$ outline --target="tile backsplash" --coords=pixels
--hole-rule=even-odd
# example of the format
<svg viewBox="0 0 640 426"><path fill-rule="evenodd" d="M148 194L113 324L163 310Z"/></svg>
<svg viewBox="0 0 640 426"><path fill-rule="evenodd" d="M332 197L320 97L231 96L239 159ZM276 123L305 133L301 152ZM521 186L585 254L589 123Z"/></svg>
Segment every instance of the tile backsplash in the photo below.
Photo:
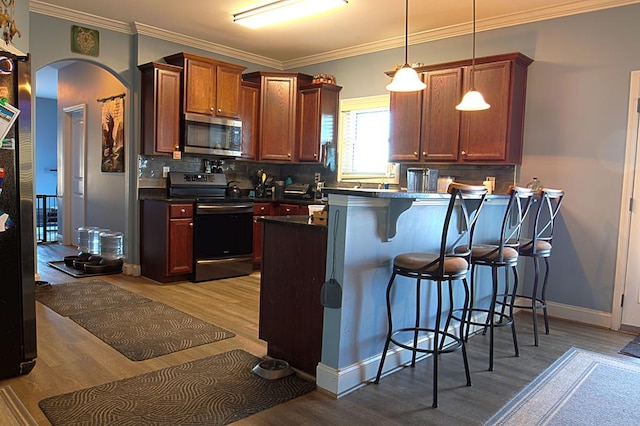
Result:
<svg viewBox="0 0 640 426"><path fill-rule="evenodd" d="M320 173L322 179L328 187L345 186L353 187L353 182L341 184L337 182L337 172L330 170L319 164L283 164L261 163L236 159L225 159L220 161L220 167L227 177L227 181L236 181L239 186L244 189L250 189L254 187L250 177L259 169L263 169L266 174L274 177L274 181L285 180L289 177L295 182L304 183L313 183L315 173ZM509 185L519 182L519 167L515 165L500 165L496 166L480 165L434 164L401 164L399 185L394 185L390 187L407 188L407 167L416 167L438 169L438 176L452 176L457 181L472 184L481 184L489 175L496 178L495 193L505 193ZM168 167L173 171L196 172L204 172L204 159L213 160L209 157L185 155L179 161L167 156L149 156L139 155L138 160L138 172L139 188L166 188L166 181L162 176L163 167ZM364 187L378 187L378 184L363 184Z"/></svg>

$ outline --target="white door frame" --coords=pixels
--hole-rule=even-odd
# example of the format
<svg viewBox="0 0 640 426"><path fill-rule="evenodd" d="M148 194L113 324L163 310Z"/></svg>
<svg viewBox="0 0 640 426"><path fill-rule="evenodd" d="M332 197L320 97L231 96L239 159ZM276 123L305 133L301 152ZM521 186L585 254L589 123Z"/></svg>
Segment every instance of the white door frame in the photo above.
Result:
<svg viewBox="0 0 640 426"><path fill-rule="evenodd" d="M63 136L58 149L62 154L58 156L58 188L62 188L62 192L58 191L58 206L63 205L62 224L62 234L57 237L63 244L68 245L75 243L73 236L73 230L71 225L72 197L72 168L71 164L72 136L72 117L74 113L81 112L84 125L84 135L83 139L86 144L86 104L79 104L63 108ZM86 161L83 161L84 174L86 178ZM83 179L83 194L86 187L86 183ZM85 154L85 148L83 145L83 157ZM84 205L82 209L84 215Z"/></svg>
<svg viewBox="0 0 640 426"><path fill-rule="evenodd" d="M621 300L624 293L626 284L629 253L629 239L631 224L631 216L630 205L633 194L636 167L640 168L640 164L636 163L640 150L638 143L639 115L638 110L638 99L640 99L640 71L632 71L631 76L625 153L619 224L613 299L612 306L611 329L618 330L622 324L622 311ZM640 204L640 200L636 200L636 204ZM640 205L635 205L636 210Z"/></svg>

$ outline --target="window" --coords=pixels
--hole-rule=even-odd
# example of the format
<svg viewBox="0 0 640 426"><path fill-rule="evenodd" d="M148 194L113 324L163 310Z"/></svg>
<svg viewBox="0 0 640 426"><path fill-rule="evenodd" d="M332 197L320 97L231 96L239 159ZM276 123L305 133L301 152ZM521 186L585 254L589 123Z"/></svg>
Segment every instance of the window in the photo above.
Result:
<svg viewBox="0 0 640 426"><path fill-rule="evenodd" d="M370 97L342 100L340 111L339 156L338 181L354 182L389 183L398 183L397 164L388 162L389 150L389 128L390 124L389 95L383 95Z"/></svg>

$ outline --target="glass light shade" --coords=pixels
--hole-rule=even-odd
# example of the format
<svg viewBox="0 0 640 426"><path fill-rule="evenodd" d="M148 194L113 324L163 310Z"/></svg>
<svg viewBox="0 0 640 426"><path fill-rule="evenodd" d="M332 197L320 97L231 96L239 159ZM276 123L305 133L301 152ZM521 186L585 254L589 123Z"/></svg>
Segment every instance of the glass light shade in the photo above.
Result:
<svg viewBox="0 0 640 426"><path fill-rule="evenodd" d="M276 24L301 18L307 16L323 12L347 4L347 0L279 0L253 9L238 13L233 15L234 21L239 24L253 29Z"/></svg>
<svg viewBox="0 0 640 426"><path fill-rule="evenodd" d="M471 90L465 94L463 98L459 104L455 108L462 111L477 111L489 109L490 105L484 100L483 95L479 92L475 90Z"/></svg>
<svg viewBox="0 0 640 426"><path fill-rule="evenodd" d="M409 65L406 64L396 72L390 84L386 86L386 90L397 92L409 92L422 90L426 88L426 84L421 81L416 71Z"/></svg>

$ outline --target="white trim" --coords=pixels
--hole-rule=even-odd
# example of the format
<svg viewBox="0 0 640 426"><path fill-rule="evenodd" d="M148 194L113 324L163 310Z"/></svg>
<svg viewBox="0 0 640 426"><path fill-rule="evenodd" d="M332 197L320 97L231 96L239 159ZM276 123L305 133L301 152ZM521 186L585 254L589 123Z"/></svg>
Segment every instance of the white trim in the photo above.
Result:
<svg viewBox="0 0 640 426"><path fill-rule="evenodd" d="M316 369L316 385L323 390L338 398L342 397L362 387L372 383L376 376L381 354L374 356L344 368L338 369L319 363ZM610 313L586 309L581 307L551 302L547 302L550 319L550 333L553 333L553 318L559 318L605 328L609 328L611 317ZM392 345L387 354L383 373L383 377L396 371L411 362L411 352ZM452 334L457 335L459 327L450 327ZM481 327L475 325L470 332L479 331ZM425 336L420 342L428 340L432 336ZM539 333L544 334L544 328L539 326ZM422 359L429 355L422 354L418 359ZM522 335L517 336L522 339Z"/></svg>
<svg viewBox="0 0 640 426"><path fill-rule="evenodd" d="M629 208L629 201L633 196L633 187L636 164L637 137L636 133L639 123L637 108L640 95L640 71L631 71L630 89L625 152L621 200L617 247L611 320L610 326L614 330L620 329L622 318L622 309L620 302L625 289L628 257L629 243L628 239L631 225L631 212Z"/></svg>

